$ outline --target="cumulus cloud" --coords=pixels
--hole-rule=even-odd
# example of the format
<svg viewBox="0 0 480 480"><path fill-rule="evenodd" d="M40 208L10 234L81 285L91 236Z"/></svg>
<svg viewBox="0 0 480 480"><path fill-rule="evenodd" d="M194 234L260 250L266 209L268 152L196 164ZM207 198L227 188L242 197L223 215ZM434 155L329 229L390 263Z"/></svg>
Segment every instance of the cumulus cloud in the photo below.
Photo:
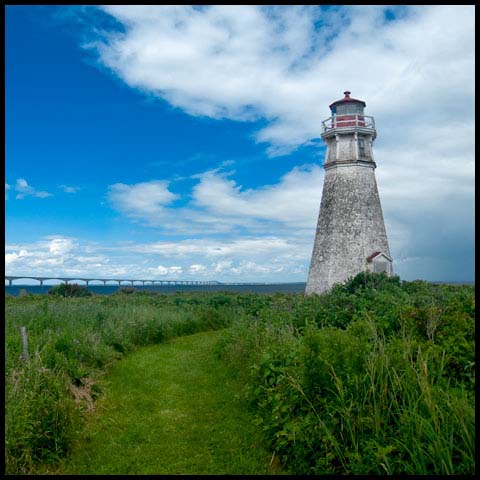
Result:
<svg viewBox="0 0 480 480"><path fill-rule="evenodd" d="M197 264L190 265L189 272L190 273L194 275L200 274L198 275L201 275L207 273L207 267L203 266L205 265Z"/></svg>
<svg viewBox="0 0 480 480"><path fill-rule="evenodd" d="M210 213L221 217L226 216L275 221L287 224L292 227L311 228L318 210L321 197L321 187L323 180L323 171L318 165L310 165L302 168L296 167L282 177L277 184L264 186L256 189L243 189L232 180L215 172L207 172L200 177L200 182L194 187L192 195L195 205L207 209Z"/></svg>
<svg viewBox="0 0 480 480"><path fill-rule="evenodd" d="M124 276L128 273L128 268L120 262L111 265L109 256L104 254L102 247L95 243L82 241L72 238L59 235L50 235L30 244L6 244L5 249L6 274L15 276L28 275L60 277L76 277L95 276L99 278L110 275L111 277Z"/></svg>
<svg viewBox="0 0 480 480"><path fill-rule="evenodd" d="M27 196L31 196L41 198L45 198L53 195L46 191L40 191L29 185L27 181L22 178L17 179L14 189L17 192L16 199L22 199Z"/></svg>
<svg viewBox="0 0 480 480"><path fill-rule="evenodd" d="M10 185L6 183L5 184L5 200L9 199L8 198L8 190L10 190L11 189L11 185Z"/></svg>
<svg viewBox="0 0 480 480"><path fill-rule="evenodd" d="M118 183L110 186L108 192L108 198L110 202L116 209L129 216L136 218L143 218L146 216L154 218L162 216L165 206L173 202L179 196L169 191L167 181L150 181L129 185Z"/></svg>
<svg viewBox="0 0 480 480"><path fill-rule="evenodd" d="M50 253L56 256L64 256L72 251L76 246L73 240L69 238L55 238L55 237L50 240L48 245Z"/></svg>
<svg viewBox="0 0 480 480"><path fill-rule="evenodd" d="M181 266L172 266L166 267L162 265L160 265L156 267L150 267L146 270L151 274L152 274L156 277L157 276L177 276L182 273L183 270Z"/></svg>
<svg viewBox="0 0 480 480"><path fill-rule="evenodd" d="M180 232L207 231L211 233L224 232L233 232L244 226L258 232L268 232L274 222L278 227L309 229L314 228L320 202L323 171L318 165L305 165L291 169L276 184L263 186L256 189L245 189L230 178L235 172L222 173L218 170L209 171L193 176L198 180L189 196L191 200L185 207L169 208L168 203L179 197L168 190L166 182L154 181L130 185L118 184L109 187L109 199L114 208L127 215L176 234Z"/></svg>
<svg viewBox="0 0 480 480"><path fill-rule="evenodd" d="M91 263L88 258L78 259L77 254L81 255L81 251L78 251L79 245L74 239L55 235L45 237L34 244L22 245L6 245L5 263L8 274L13 275L53 275L57 272L56 276L62 276L62 274L81 272L80 264L83 263L89 267Z"/></svg>
<svg viewBox="0 0 480 480"><path fill-rule="evenodd" d="M112 31L89 45L97 50L100 61L131 86L156 95L194 115L241 120L269 119L270 123L258 132L257 139L270 143L272 153L283 153L318 136L320 123L325 115L325 108L345 87L365 98L377 115L390 117L389 127L395 125L394 114L408 119L413 112L435 120L440 112L472 113L473 83L473 7L439 6L386 7L378 6L350 6L342 8L303 6L210 6L202 8L191 6L110 6L101 7L124 27L124 32ZM397 17L395 21L386 21L387 12ZM346 69L357 74L345 76ZM445 76L446 64L450 74Z"/></svg>
<svg viewBox="0 0 480 480"><path fill-rule="evenodd" d="M140 279L200 279L226 281L302 281L306 274L308 252L311 248L311 242L301 239L269 237L238 238L225 241L199 238L192 238L169 242L102 244L55 235L49 236L30 244L7 244L5 250L6 274L15 276L30 275L60 277Z"/></svg>

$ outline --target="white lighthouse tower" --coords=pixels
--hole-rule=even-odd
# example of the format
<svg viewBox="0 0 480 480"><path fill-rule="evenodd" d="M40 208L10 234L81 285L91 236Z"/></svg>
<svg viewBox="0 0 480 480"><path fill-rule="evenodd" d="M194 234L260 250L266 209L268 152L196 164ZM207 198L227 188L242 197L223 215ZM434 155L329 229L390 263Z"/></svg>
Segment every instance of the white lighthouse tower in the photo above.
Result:
<svg viewBox="0 0 480 480"><path fill-rule="evenodd" d="M323 191L314 245L306 289L306 294L322 293L330 289L334 284L344 282L362 271L385 272L388 276L393 274L392 263L375 176L376 165L373 158L372 144L376 136L374 117L364 115L365 102L350 97L350 92L346 90L344 98L335 102L330 105L331 117L322 122L323 126L321 137L326 142L327 148L324 165L325 173Z"/></svg>

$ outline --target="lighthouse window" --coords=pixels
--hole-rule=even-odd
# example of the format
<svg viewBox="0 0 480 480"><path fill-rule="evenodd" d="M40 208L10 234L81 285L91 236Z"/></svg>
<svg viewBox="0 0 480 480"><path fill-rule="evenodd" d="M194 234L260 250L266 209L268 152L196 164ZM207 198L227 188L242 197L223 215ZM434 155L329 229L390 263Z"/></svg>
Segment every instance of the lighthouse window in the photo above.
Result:
<svg viewBox="0 0 480 480"><path fill-rule="evenodd" d="M361 157L365 157L365 141L363 138L359 138L358 140L359 156Z"/></svg>

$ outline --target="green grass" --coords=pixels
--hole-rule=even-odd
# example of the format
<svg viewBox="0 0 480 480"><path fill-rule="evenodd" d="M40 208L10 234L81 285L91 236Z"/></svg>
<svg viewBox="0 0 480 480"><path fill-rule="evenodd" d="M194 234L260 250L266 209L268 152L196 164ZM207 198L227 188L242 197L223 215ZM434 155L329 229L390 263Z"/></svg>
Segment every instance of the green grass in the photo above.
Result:
<svg viewBox="0 0 480 480"><path fill-rule="evenodd" d="M97 410L90 419L78 442L58 473L75 474L257 474L268 473L271 456L262 445L262 438L239 394L239 386L229 375L225 367L212 350L219 332L206 332L176 339L161 345L142 348L114 366L107 379L105 395L97 404Z"/></svg>
<svg viewBox="0 0 480 480"><path fill-rule="evenodd" d="M432 285L426 282L400 282L397 277L363 274L324 295L307 297L297 294L180 293L172 295L138 292L80 298L33 295L6 297L5 308L5 461L7 474L32 474L57 471L58 464L70 454L80 431L90 432L90 448L86 436L72 459L89 450L94 459L108 435L117 443L125 436L137 450L119 456L116 446L99 464L99 469L110 457L123 468L134 468L137 456L148 469L151 465L141 456L160 445L162 428L179 427L175 441L165 442L170 452L161 462L175 468L180 458L193 462L191 473L196 473L195 452L179 440L191 437L202 454L201 466L210 469L207 452L216 451L232 469L246 473L262 469L254 454L232 454L227 463L228 451L237 447L225 425L238 420L238 443L255 436L252 422L263 432L268 449L289 473L379 474L472 474L475 469L475 302L473 286ZM233 403L215 410L217 414L229 411L228 417L201 424L205 418L195 400L218 402L223 395ZM218 335L187 336L212 330L223 330L215 350L220 357L209 356L212 348L188 351L189 339L212 339ZM121 430L102 414L118 395L121 421L133 420ZM156 375L148 377L149 368L178 367L167 387ZM20 327L27 327L30 362L20 360L22 350ZM149 394L140 394L133 404L130 397L137 393L136 382L153 388ZM183 350L183 364L160 352ZM145 430L141 425L146 410L157 422ZM162 361L142 360L143 352L157 352ZM212 397L203 397L206 384ZM249 411L240 398L248 400Z"/></svg>
<svg viewBox="0 0 480 480"><path fill-rule="evenodd" d="M270 450L276 453L286 471L293 474L397 474L472 474L475 470L475 389L474 362L475 305L473 287L434 286L425 282L408 282L368 275L360 275L345 285L336 287L329 294L318 297L315 304L301 303L293 308L286 302L260 310L255 317L235 323L225 331L219 346L220 354L246 386L247 397L256 411L256 422L264 430Z"/></svg>
<svg viewBox="0 0 480 480"><path fill-rule="evenodd" d="M27 295L23 297L6 297L5 308L6 321L5 330L6 361L5 366L5 404L6 474L35 474L41 465L56 463L68 453L73 439L94 400L102 395L101 378L112 364L142 346L160 343L175 337L188 335L198 332L223 328L235 318L236 310L222 306L222 295L205 296L165 295L148 294L120 295L67 298L48 295ZM22 348L20 332L21 325L26 327L30 360L26 363L20 359Z"/></svg>

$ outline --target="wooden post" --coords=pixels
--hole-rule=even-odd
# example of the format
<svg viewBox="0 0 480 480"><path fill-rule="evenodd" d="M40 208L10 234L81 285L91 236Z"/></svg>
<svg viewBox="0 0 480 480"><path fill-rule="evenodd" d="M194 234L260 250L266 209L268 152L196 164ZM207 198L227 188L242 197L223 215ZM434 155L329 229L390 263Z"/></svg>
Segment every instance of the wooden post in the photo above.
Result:
<svg viewBox="0 0 480 480"><path fill-rule="evenodd" d="M28 344L26 329L26 327L22 326L20 330L21 330L22 344L22 350L21 359L22 359L28 362L29 361Z"/></svg>

